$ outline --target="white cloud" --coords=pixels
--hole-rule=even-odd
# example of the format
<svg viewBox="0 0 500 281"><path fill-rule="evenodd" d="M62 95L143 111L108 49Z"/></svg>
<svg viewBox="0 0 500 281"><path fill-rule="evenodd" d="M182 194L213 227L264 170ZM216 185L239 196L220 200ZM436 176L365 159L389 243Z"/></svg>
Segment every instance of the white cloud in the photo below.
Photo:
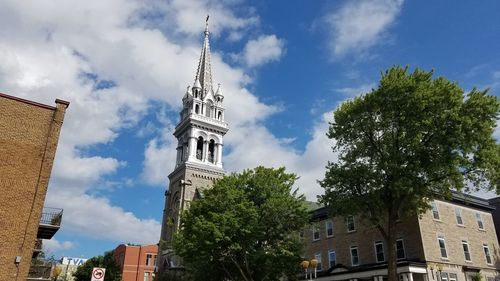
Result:
<svg viewBox="0 0 500 281"><path fill-rule="evenodd" d="M127 242L143 244L153 244L159 241L160 232L161 226L159 222L153 219L139 219L132 213L124 210L123 208L115 206L106 198L93 196L86 194L76 195L72 192L67 190L55 190L47 200L47 204L60 207L64 209L62 227L74 233L93 238L104 239L126 243Z"/></svg>
<svg viewBox="0 0 500 281"><path fill-rule="evenodd" d="M353 97L370 92L376 86L375 83L367 83L369 84L364 84L354 87L349 87L339 88L335 90L335 91L340 93L350 98Z"/></svg>
<svg viewBox="0 0 500 281"><path fill-rule="evenodd" d="M201 33L206 10L211 14L211 32L216 35L224 30L237 34L259 22L258 17L249 12L238 15L224 5L238 5L235 1L224 3L217 1L144 1L122 0L100 1L96 0L82 1L55 0L49 3L9 1L0 1L0 27L0 58L0 88L6 93L50 104L57 98L65 99L71 102L63 127L47 198L46 205L64 208L64 231L101 239L141 243L157 243L159 234L159 221L139 218L95 192L108 176L127 164L122 159L107 156L88 154L96 144L110 145L126 128L135 127L144 116L152 102L167 104L170 109L178 108L186 85L192 81L201 45ZM223 62L220 54L214 53L213 62L217 68L230 106L234 108L245 106L253 114L246 114L238 110L228 110L227 115L235 124L259 122L274 112L277 108L262 103L244 87L250 80L242 70L233 68ZM164 178L158 170L162 161L161 152L165 151L164 159L170 160L175 150L158 151L155 159L148 156L157 172L151 177L157 182ZM98 218L102 218L101 230L97 232L88 227ZM156 143L153 139L147 149L158 149L167 142L160 139ZM99 88L102 81L112 81L112 87Z"/></svg>
<svg viewBox="0 0 500 281"><path fill-rule="evenodd" d="M75 247L74 243L70 241L59 241L53 238L49 240L44 239L42 243L42 247L44 252L49 256L55 252L58 252L71 249Z"/></svg>
<svg viewBox="0 0 500 281"><path fill-rule="evenodd" d="M401 10L403 4L403 0L360 0L358 1L348 1L337 10L333 11L326 15L325 19L331 30L331 38L330 46L334 57L341 57L349 53L361 54L371 47L381 42L385 37L386 31L396 19Z"/></svg>
<svg viewBox="0 0 500 281"><path fill-rule="evenodd" d="M322 189L316 181L323 179L327 162L336 160L336 156L331 149L334 143L326 135L328 127L328 123L332 118L332 111L322 115L322 117L314 126L311 133L311 139L307 144L303 152L298 151L291 148L287 139L278 139L262 126L231 127L226 139L225 140L231 147L231 153L225 156L224 161L225 168L229 170L238 172L244 169L253 168L259 165L271 167L280 167L285 166L289 172L294 172L301 178L295 183L302 193L310 200L316 200L316 196L323 193Z"/></svg>
<svg viewBox="0 0 500 281"><path fill-rule="evenodd" d="M248 41L244 49L243 53L239 55L246 65L250 67L254 67L259 66L266 63L279 60L283 54L284 50L284 41L276 37L276 35L260 35L257 39Z"/></svg>

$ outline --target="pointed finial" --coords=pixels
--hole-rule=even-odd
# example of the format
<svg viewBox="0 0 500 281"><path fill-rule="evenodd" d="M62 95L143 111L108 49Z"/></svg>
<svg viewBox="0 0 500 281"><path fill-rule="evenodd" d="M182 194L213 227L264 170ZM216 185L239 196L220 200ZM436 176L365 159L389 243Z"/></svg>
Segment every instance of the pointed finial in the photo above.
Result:
<svg viewBox="0 0 500 281"><path fill-rule="evenodd" d="M205 32L204 32L207 37L209 33L208 29L208 25L209 15L207 15L206 19L206 23Z"/></svg>

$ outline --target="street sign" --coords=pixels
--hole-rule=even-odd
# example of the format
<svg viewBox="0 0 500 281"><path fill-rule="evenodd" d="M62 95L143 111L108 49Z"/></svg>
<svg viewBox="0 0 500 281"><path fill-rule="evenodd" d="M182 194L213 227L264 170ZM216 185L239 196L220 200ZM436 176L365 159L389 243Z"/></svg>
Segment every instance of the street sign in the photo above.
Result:
<svg viewBox="0 0 500 281"><path fill-rule="evenodd" d="M91 281L102 281L104 280L105 272L105 268L100 268L94 267L92 271Z"/></svg>

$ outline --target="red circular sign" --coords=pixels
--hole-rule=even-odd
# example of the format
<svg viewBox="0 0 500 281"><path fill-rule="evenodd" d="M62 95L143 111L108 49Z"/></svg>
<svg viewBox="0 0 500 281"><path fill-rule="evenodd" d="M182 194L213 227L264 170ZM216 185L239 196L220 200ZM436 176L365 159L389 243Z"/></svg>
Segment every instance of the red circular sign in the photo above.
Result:
<svg viewBox="0 0 500 281"><path fill-rule="evenodd" d="M92 272L94 278L97 279L102 279L104 277L104 273L102 269L98 268L94 270L93 273Z"/></svg>

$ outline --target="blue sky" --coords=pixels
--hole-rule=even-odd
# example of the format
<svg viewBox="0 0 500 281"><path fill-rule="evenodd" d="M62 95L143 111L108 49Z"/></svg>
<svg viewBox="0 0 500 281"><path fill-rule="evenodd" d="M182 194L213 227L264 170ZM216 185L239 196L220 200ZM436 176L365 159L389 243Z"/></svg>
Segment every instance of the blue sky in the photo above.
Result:
<svg viewBox="0 0 500 281"><path fill-rule="evenodd" d="M78 1L57 0L52 2L1 0L0 9L0 92L51 104L57 97L71 102L64 123L45 206L65 208L62 228L51 241L45 241L46 250L55 256L92 257L125 242L155 244L158 240L168 174L172 171L175 157L175 144L172 132L186 87L192 85L201 47L205 15L210 14L213 81L222 84L230 130L225 139L223 162L227 171L239 171L259 165L286 167L300 176L297 186L312 200L322 191L315 181L322 178L326 162L336 160L329 148L333 143L324 136L331 113L340 102L376 87L381 71L393 65L406 65L430 70L458 83L465 89L490 87L493 94L500 95L500 19L497 14L500 9L499 1L406 1L400 0L306 1L180 0L164 1L100 0Z"/></svg>

